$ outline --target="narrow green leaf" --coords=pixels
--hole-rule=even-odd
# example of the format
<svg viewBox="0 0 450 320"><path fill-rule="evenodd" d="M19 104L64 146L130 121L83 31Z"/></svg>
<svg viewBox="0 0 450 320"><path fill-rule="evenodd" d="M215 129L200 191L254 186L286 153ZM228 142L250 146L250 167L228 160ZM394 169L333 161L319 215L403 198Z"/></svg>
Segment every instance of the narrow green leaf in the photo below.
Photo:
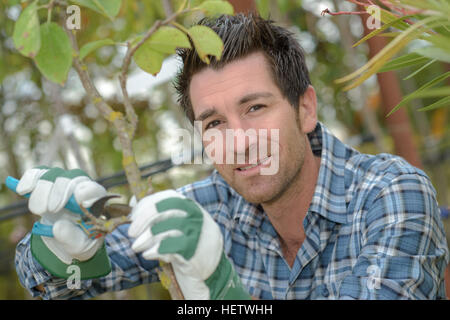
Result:
<svg viewBox="0 0 450 320"><path fill-rule="evenodd" d="M427 37L425 40L432 44L436 47L440 48L445 51L450 52L450 42L448 37L445 37L439 34L434 34L434 35Z"/></svg>
<svg viewBox="0 0 450 320"><path fill-rule="evenodd" d="M410 18L411 16L412 15L408 16L407 16L395 19L387 23L383 24L380 28L376 29L365 36L354 44L353 45L352 47L355 47L366 41L374 36L375 36L379 34L388 28L389 28L397 24L407 18ZM401 26L404 27L404 25ZM405 24L408 26L406 23Z"/></svg>
<svg viewBox="0 0 450 320"><path fill-rule="evenodd" d="M371 76L376 73L377 73L380 68L393 56L405 46L411 39L407 37L402 38L398 37L402 41L397 42L395 46L387 46L379 52L381 52L385 49L389 49L384 51L382 55L378 56L378 54L374 57L375 59L370 60L368 64L370 63L369 69L364 73L357 78L350 84L343 88L344 91L346 91L356 87L361 84Z"/></svg>
<svg viewBox="0 0 450 320"><path fill-rule="evenodd" d="M425 107L418 109L418 111L428 111L436 109L442 107L449 107L450 105L450 96L446 96L448 97L445 97L432 104Z"/></svg>
<svg viewBox="0 0 450 320"><path fill-rule="evenodd" d="M173 54L177 48L191 48L189 40L185 33L175 28L163 26L158 29L155 33L138 48L133 56L133 58L137 65L143 70L155 76L160 70L163 61L168 55Z"/></svg>
<svg viewBox="0 0 450 320"><path fill-rule="evenodd" d="M395 70L419 64L426 63L429 59L418 54L413 52L414 53L405 54L388 62L381 68L380 68L378 72L385 72Z"/></svg>
<svg viewBox="0 0 450 320"><path fill-rule="evenodd" d="M400 31L396 32L386 32L379 34L379 36L388 38L391 37L389 38L394 38L400 34L402 32Z"/></svg>
<svg viewBox="0 0 450 320"><path fill-rule="evenodd" d="M403 80L407 80L413 77L429 66L436 61L438 61L435 59L433 59L431 60L421 67L407 76L403 78Z"/></svg>
<svg viewBox="0 0 450 320"><path fill-rule="evenodd" d="M343 88L344 92L345 91L349 90L358 86L374 74L394 55L400 50L409 42L409 38L404 38L398 45L393 47L387 52L383 55L378 58L369 68L366 72L356 79L350 84Z"/></svg>
<svg viewBox="0 0 450 320"><path fill-rule="evenodd" d="M391 13L391 12L384 9L380 9L380 17L381 21L385 24L390 24L390 26L394 27L401 30L405 30L409 28L410 26L409 24L403 21L403 20L414 16L415 15L410 15L399 18L395 15Z"/></svg>
<svg viewBox="0 0 450 320"><path fill-rule="evenodd" d="M100 48L101 47L109 45L114 45L115 43L113 40L109 39L105 39L101 40L90 42L82 46L80 50L80 54L79 56L80 60L82 60L88 55L92 52Z"/></svg>
<svg viewBox="0 0 450 320"><path fill-rule="evenodd" d="M444 87L435 88L431 88L417 92L413 92L410 96L411 99L422 98L428 98L446 96L450 96L450 86L442 86Z"/></svg>
<svg viewBox="0 0 450 320"><path fill-rule="evenodd" d="M39 50L41 45L41 41L39 29L39 21L37 11L37 1L35 1L32 3L23 10L15 24L13 34L13 41L16 48L19 52L25 56L33 58L37 54Z"/></svg>
<svg viewBox="0 0 450 320"><path fill-rule="evenodd" d="M430 22L441 18L437 17L429 17L416 23L403 32L393 40L373 57L364 65L355 71L348 75L342 78L335 80L336 83L340 83L352 80L352 79L357 77L368 69L369 69L381 59L385 59L387 55L393 56L392 55L401 49L410 41L423 32L424 31L418 29L422 27L426 24Z"/></svg>
<svg viewBox="0 0 450 320"><path fill-rule="evenodd" d="M37 67L46 78L62 85L66 82L67 76L72 64L72 47L68 36L60 26L53 22L44 24L40 26L41 40L41 48L38 54L36 55L35 60Z"/></svg>
<svg viewBox="0 0 450 320"><path fill-rule="evenodd" d="M223 43L220 37L210 28L205 26L198 25L190 28L188 31L194 45L197 53L203 62L209 65L210 61L208 55L215 56L217 60L220 60L223 49Z"/></svg>
<svg viewBox="0 0 450 320"><path fill-rule="evenodd" d="M234 13L234 9L232 5L228 2L227 1L215 0L207 0L197 7L202 10L205 14L207 16L214 16L224 14L232 15Z"/></svg>
<svg viewBox="0 0 450 320"><path fill-rule="evenodd" d="M407 0L401 0L401 5L407 9L407 5L412 6L410 7L417 8L427 10L434 10L439 11L443 9L443 6L445 9L445 1L441 1L439 4L435 3L432 2L434 1L427 1ZM448 4L447 2L447 6L448 8Z"/></svg>
<svg viewBox="0 0 450 320"><path fill-rule="evenodd" d="M441 82L449 77L450 77L450 71L436 77L419 88L413 92L402 99L386 116L387 117L389 116L396 111L402 106L409 101L417 97L417 94Z"/></svg>
<svg viewBox="0 0 450 320"><path fill-rule="evenodd" d="M445 62L450 63L450 52L447 52L439 48L433 47L423 47L425 48L420 48L415 50L415 52L423 56Z"/></svg>

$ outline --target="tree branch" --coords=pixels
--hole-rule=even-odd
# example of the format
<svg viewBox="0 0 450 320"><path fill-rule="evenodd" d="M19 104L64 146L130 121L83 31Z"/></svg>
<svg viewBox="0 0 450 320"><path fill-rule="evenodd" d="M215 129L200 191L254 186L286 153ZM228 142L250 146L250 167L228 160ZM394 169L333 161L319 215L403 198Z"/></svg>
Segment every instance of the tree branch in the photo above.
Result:
<svg viewBox="0 0 450 320"><path fill-rule="evenodd" d="M170 1L171 0L162 0L162 3L165 13L166 16L171 16L173 14L173 10L172 5Z"/></svg>
<svg viewBox="0 0 450 320"><path fill-rule="evenodd" d="M132 192L138 200L142 198L151 191L151 183L149 183L150 188L146 188L141 181L141 177L139 169L135 159L132 144L132 138L135 132L137 124L137 117L131 104L126 87L127 74L132 56L141 45L161 26L169 23L179 15L185 12L184 10L172 15L162 22L157 21L140 41L133 48L129 42L127 53L124 60L121 74L119 78L123 94L126 113L126 119L121 112L114 111L103 99L93 83L86 66L79 58L79 51L75 35L75 30L69 30L64 22L63 26L70 39L74 52L73 65L89 98L100 111L105 119L112 123L116 129L122 148L122 163ZM161 262L162 272L158 270L158 275L169 291L173 300L183 300L184 296L179 286L171 265Z"/></svg>
<svg viewBox="0 0 450 320"><path fill-rule="evenodd" d="M128 179L132 193L139 199L143 197L148 192L141 180L139 169L135 160L128 128L128 125L122 113L113 110L105 101L102 97L93 83L86 66L79 58L79 51L75 36L75 30L68 30L66 25L63 24L66 31L71 41L74 52L73 65L89 98L100 111L103 117L111 123L113 124L116 129L122 148L122 152L123 156L122 163Z"/></svg>
<svg viewBox="0 0 450 320"><path fill-rule="evenodd" d="M127 47L127 51L123 61L121 72L119 76L119 80L124 102L126 113L127 118L131 126L129 131L131 136L133 136L137 128L137 117L133 107L130 101L126 85L128 72L131 61L134 54L145 41L149 39L153 33L157 31L161 26L168 25L180 15L189 11L190 10L186 9L178 12L172 13L169 17L162 21L158 19L147 32L144 36L136 45L132 46L131 42L128 40Z"/></svg>

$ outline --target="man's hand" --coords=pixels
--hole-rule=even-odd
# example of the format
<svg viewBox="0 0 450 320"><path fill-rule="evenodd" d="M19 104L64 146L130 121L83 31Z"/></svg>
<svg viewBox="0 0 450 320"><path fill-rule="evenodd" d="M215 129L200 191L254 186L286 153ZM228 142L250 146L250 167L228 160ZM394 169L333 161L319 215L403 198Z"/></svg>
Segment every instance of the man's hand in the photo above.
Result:
<svg viewBox="0 0 450 320"><path fill-rule="evenodd" d="M86 261L92 257L103 243L103 239L91 240L75 223L82 217L63 208L73 193L77 202L84 207L88 208L98 199L106 195L106 191L103 186L90 179L86 173L79 169L67 171L59 168L38 167L26 171L18 183L16 191L20 196L31 192L28 204L30 211L34 214L41 216L41 223L47 225L52 225L52 229L54 238L43 237L46 245L60 260L67 264L71 263L73 259L80 261Z"/></svg>
<svg viewBox="0 0 450 320"><path fill-rule="evenodd" d="M172 264L177 280L186 299L251 299L243 287L230 262L223 252L223 239L220 229L208 212L195 202L172 190L168 190L145 197L137 203L132 212L131 218L132 222L129 229L129 236L136 239L131 248L137 252L142 252L145 259L158 259Z"/></svg>

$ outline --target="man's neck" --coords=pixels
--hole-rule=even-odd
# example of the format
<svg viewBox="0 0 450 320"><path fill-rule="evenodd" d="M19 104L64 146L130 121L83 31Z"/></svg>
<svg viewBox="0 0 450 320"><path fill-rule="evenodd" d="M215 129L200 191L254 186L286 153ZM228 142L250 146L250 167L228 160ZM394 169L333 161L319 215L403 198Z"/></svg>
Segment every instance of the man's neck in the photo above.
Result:
<svg viewBox="0 0 450 320"><path fill-rule="evenodd" d="M289 264L292 265L298 250L301 246L305 237L303 226L303 221L306 215L314 194L320 167L320 158L314 156L310 147L309 143L307 143L305 158L302 168L297 178L292 183L288 189L275 202L268 204L262 204L263 207L279 236L284 255Z"/></svg>

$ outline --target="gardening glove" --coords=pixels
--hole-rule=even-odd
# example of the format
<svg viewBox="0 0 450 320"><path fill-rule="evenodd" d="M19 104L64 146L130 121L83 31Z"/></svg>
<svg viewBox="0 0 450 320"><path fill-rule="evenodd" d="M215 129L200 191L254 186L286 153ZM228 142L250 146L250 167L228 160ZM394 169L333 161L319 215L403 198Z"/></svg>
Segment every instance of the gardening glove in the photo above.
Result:
<svg viewBox="0 0 450 320"><path fill-rule="evenodd" d="M65 265L88 261L96 255L104 243L104 236L97 239L90 239L86 233L80 228L81 215L63 208L73 194L77 203L88 209L96 200L107 194L105 188L89 178L87 174L80 169L70 170L64 170L60 168L48 168L43 166L27 170L19 181L16 190L19 195L30 194L28 205L30 211L41 217L39 224L51 229L53 236L33 236L31 244L33 256L48 270L52 273L56 272L58 276L65 277L63 270ZM98 266L97 269L105 273L110 265L106 266ZM96 272L85 273L85 278L97 273ZM110 262L102 258L103 263Z"/></svg>
<svg viewBox="0 0 450 320"><path fill-rule="evenodd" d="M130 237L135 238L131 249L137 252L142 252L143 257L149 260L156 259L171 263L177 280L181 290L186 299L250 299L231 263L226 256L223 250L223 238L219 227L209 214L197 203L172 190L168 190L145 197L136 204L131 214L131 224L128 232Z"/></svg>

